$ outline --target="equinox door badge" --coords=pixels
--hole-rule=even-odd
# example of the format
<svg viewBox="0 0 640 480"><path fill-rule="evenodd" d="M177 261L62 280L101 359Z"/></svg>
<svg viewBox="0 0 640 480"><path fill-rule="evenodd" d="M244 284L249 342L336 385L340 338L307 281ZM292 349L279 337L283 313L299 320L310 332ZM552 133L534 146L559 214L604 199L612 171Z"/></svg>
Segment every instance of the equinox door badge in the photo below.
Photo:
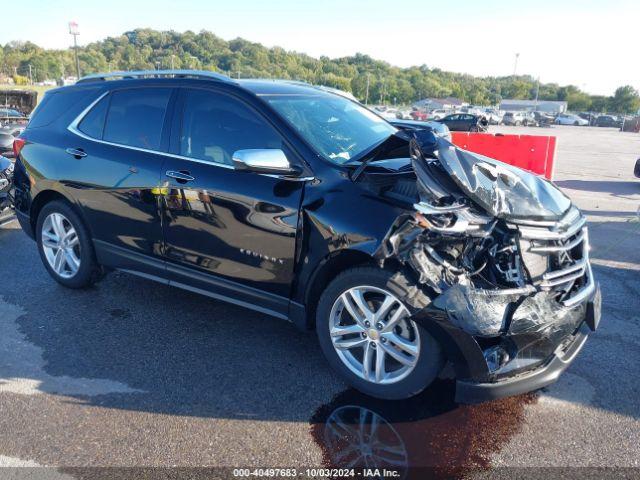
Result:
<svg viewBox="0 0 640 480"><path fill-rule="evenodd" d="M278 258L272 257L265 255L246 249L240 249L240 252L246 255L258 258L269 261L273 263L282 264L284 264L284 260Z"/></svg>

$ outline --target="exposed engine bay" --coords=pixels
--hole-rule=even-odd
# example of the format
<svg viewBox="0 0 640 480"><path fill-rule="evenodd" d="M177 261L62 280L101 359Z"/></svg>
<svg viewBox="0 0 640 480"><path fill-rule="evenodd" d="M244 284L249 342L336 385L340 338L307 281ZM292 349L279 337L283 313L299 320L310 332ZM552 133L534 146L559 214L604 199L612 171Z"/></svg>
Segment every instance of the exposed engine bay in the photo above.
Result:
<svg viewBox="0 0 640 480"><path fill-rule="evenodd" d="M411 161L416 180L418 201L414 205L415 212L398 218L390 230L378 255L381 265L392 259L411 269L432 300L432 307L445 312L451 323L473 336L483 345L489 370L498 374L523 371L538 365L558 348L578 327L585 317L586 299L593 295L595 287L588 256L588 235L585 218L564 194L549 182L525 171L458 148L447 140L425 131L414 131L410 140Z"/></svg>

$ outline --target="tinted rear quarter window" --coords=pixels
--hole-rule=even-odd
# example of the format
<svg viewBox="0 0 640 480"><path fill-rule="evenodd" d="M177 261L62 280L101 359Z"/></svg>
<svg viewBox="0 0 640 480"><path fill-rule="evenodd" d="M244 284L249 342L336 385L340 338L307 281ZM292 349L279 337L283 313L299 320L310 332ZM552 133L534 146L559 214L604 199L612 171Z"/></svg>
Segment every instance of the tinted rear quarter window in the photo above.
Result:
<svg viewBox="0 0 640 480"><path fill-rule="evenodd" d="M89 136L98 139L102 139L104 124L109 103L109 96L105 96L87 113L78 126L78 129Z"/></svg>
<svg viewBox="0 0 640 480"><path fill-rule="evenodd" d="M109 110L107 114L104 129L103 139L110 142L153 150L159 150L165 115L172 89L162 88L136 88L132 89L115 91L111 95Z"/></svg>
<svg viewBox="0 0 640 480"><path fill-rule="evenodd" d="M29 128L38 128L50 125L56 120L69 112L73 109L83 106L84 102L92 93L95 94L95 90L85 89L69 89L46 94L41 102L33 113L28 125Z"/></svg>

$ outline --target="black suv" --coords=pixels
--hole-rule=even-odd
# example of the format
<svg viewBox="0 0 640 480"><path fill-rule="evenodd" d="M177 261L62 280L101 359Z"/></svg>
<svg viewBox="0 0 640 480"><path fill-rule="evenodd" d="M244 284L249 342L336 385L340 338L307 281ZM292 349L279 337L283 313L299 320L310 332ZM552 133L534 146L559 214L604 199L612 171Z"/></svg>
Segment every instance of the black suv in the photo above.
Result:
<svg viewBox="0 0 640 480"><path fill-rule="evenodd" d="M160 71L98 75L82 78L76 85L49 91L16 144L15 209L23 230L36 240L44 266L55 280L70 288L87 287L113 268L240 305L293 322L302 329L315 328L329 363L353 386L371 395L388 399L406 398L423 390L450 363L457 378L457 399L467 403L531 390L552 383L574 358L599 320L600 295L589 265L586 219L553 184L511 166L461 150L427 129L399 130L360 104L320 88L289 81L234 80L211 73L191 71Z"/></svg>

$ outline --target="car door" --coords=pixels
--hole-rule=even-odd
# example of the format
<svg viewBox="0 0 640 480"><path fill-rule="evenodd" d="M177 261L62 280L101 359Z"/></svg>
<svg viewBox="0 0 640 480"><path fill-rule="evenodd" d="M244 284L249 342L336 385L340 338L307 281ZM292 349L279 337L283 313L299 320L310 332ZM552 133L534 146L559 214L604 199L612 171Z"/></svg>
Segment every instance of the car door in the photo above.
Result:
<svg viewBox="0 0 640 480"><path fill-rule="evenodd" d="M283 138L269 122L248 104L232 95L213 89L181 89L172 130L172 157L168 158L163 167L165 174L164 200L166 256L171 282L240 303L261 306L273 313L286 315L293 273L299 208L305 182L276 176L237 171L233 168L232 158L235 151L250 149L283 149L291 162L296 160Z"/></svg>
<svg viewBox="0 0 640 480"><path fill-rule="evenodd" d="M465 114L461 116L460 129L465 131L469 131L470 130L472 126L476 126L474 121L476 117L473 115L469 114Z"/></svg>
<svg viewBox="0 0 640 480"><path fill-rule="evenodd" d="M91 231L99 261L109 266L140 271L153 276L164 277L162 250L163 240L158 197L163 156L168 149L168 131L167 114L174 90L170 88L137 87L112 91L102 95L86 114L72 124L70 129L74 134L66 147L74 167L67 170L64 183L81 205Z"/></svg>
<svg viewBox="0 0 640 480"><path fill-rule="evenodd" d="M455 131L459 130L460 119L460 115L458 114L454 114L448 116L443 119L443 121L451 131Z"/></svg>

